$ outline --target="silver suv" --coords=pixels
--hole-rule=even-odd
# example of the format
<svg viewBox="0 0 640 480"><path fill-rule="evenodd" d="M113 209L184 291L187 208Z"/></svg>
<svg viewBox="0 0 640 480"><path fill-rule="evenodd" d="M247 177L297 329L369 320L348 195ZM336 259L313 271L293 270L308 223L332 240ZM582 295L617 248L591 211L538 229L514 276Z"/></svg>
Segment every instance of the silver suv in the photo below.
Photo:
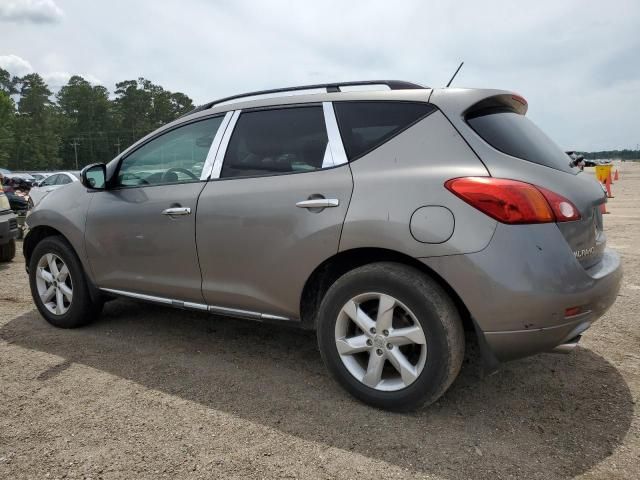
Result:
<svg viewBox="0 0 640 480"><path fill-rule="evenodd" d="M97 318L105 300L120 295L175 307L316 329L321 355L331 375L354 396L377 407L406 411L438 399L456 378L463 360L466 330L477 337L485 368L494 369L499 362L546 351L570 351L585 330L614 303L623 275L618 254L605 247L601 210L606 198L598 182L570 165L570 158L525 117L528 102L511 92L473 89L431 89L399 80L317 85L247 94L208 103L137 142L109 163L85 167L81 181L52 192L30 213L24 249L34 302L45 319L58 327L76 327Z"/></svg>

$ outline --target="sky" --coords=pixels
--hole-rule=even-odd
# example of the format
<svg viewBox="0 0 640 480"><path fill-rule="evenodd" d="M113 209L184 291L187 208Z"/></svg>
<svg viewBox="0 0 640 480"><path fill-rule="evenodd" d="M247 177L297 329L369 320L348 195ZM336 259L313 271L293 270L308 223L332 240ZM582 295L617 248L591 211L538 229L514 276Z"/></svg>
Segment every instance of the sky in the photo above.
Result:
<svg viewBox="0 0 640 480"><path fill-rule="evenodd" d="M198 103L248 91L315 83L372 79L400 79L442 88L462 60L465 64L452 85L459 87L501 88L519 93L529 101L529 116L563 148L589 151L637 147L640 142L640 0L611 0L607 2L583 0L478 1L374 0L361 1L159 0L0 0L0 66L16 76L38 71L55 91L74 73L114 91L116 81L144 77L170 90L184 92Z"/></svg>

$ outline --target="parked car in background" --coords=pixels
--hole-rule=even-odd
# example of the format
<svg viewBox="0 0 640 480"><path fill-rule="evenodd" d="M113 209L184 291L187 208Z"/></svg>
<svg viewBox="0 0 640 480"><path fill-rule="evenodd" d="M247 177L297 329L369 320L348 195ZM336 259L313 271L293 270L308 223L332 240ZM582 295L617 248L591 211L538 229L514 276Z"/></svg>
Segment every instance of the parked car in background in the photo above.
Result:
<svg viewBox="0 0 640 480"><path fill-rule="evenodd" d="M9 177L14 179L30 187L36 184L37 180L32 174L24 172L12 172Z"/></svg>
<svg viewBox="0 0 640 480"><path fill-rule="evenodd" d="M36 205L46 196L51 192L64 186L70 184L79 180L79 172L56 172L44 179L39 185L32 187L29 193L30 200L28 204L32 207Z"/></svg>
<svg viewBox="0 0 640 480"><path fill-rule="evenodd" d="M584 160L584 156L574 151L566 151L565 153L570 157L571 161L571 166L578 167L582 170L584 169L585 164Z"/></svg>
<svg viewBox="0 0 640 480"><path fill-rule="evenodd" d="M547 351L571 352L582 335L615 301L623 275L619 256L607 246L600 207L607 201L599 182L570 165L569 157L526 117L527 100L512 92L482 89L431 89L399 80L318 85L247 94L208 103L141 139L109 163L85 167L80 181L48 195L30 212L24 250L32 297L41 315L53 325L70 329L97 318L107 297L122 296L175 307L315 329L320 352L330 374L354 396L376 407L405 411L439 399L458 375L465 353L465 329L477 338L486 368L493 370L499 362ZM259 348L259 335L245 341L248 350Z"/></svg>
<svg viewBox="0 0 640 480"><path fill-rule="evenodd" d="M1 182L0 184L0 262L5 262L10 261L14 258L16 250L15 240L18 235L18 225L16 217L11 208L9 200L5 194Z"/></svg>
<svg viewBox="0 0 640 480"><path fill-rule="evenodd" d="M46 172L33 172L35 173L31 173L31 174L34 178L36 181L36 185L39 185L43 180L52 175L52 173Z"/></svg>
<svg viewBox="0 0 640 480"><path fill-rule="evenodd" d="M11 210L17 213L21 213L26 212L30 208L29 199L28 195L19 194L14 191L6 191L5 193L9 201Z"/></svg>
<svg viewBox="0 0 640 480"><path fill-rule="evenodd" d="M32 184L30 178L14 173L3 174L2 184L4 192L9 201L11 209L16 213L25 212L28 208L28 196Z"/></svg>

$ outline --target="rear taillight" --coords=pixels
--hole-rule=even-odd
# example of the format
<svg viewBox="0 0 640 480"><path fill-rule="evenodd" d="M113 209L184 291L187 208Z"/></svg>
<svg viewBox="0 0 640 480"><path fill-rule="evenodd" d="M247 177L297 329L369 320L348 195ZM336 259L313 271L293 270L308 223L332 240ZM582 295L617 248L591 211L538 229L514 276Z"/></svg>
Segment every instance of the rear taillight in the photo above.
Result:
<svg viewBox="0 0 640 480"><path fill-rule="evenodd" d="M550 190L538 186L537 188L544 196L554 212L557 222L563 222L579 220L581 216L575 205L570 201L564 197Z"/></svg>
<svg viewBox="0 0 640 480"><path fill-rule="evenodd" d="M457 196L474 207L493 218L503 223L512 224L521 224L544 223L572 221L580 219L579 211L571 201L554 192L528 183L515 180L490 177L463 177L449 180L445 183L445 187Z"/></svg>

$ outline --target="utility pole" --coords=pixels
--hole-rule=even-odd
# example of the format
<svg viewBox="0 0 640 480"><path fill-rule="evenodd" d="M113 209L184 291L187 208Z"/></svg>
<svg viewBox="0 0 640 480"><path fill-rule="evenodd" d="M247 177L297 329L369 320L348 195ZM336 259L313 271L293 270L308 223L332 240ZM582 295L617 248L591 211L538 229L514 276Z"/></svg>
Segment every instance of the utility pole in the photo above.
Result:
<svg viewBox="0 0 640 480"><path fill-rule="evenodd" d="M121 145L119 137L117 137L117 141L114 145L117 149L117 155L121 154L120 153L120 147Z"/></svg>
<svg viewBox="0 0 640 480"><path fill-rule="evenodd" d="M78 169L78 155L77 148L80 144L77 138L74 138L74 141L69 144L74 147L75 157L75 167L77 171Z"/></svg>

